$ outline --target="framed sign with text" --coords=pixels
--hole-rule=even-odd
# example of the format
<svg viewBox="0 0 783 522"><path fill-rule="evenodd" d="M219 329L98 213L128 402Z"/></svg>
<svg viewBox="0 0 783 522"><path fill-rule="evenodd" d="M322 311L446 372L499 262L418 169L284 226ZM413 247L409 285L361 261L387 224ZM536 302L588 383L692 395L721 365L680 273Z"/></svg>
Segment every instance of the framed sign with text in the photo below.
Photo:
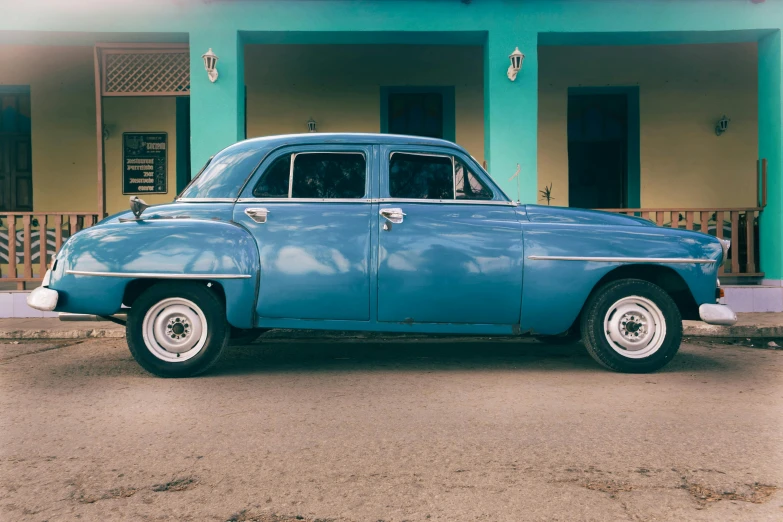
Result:
<svg viewBox="0 0 783 522"><path fill-rule="evenodd" d="M143 133L125 132L123 136L123 194L156 194L167 193L167 150L168 144L167 133L163 132L149 133Z"/></svg>

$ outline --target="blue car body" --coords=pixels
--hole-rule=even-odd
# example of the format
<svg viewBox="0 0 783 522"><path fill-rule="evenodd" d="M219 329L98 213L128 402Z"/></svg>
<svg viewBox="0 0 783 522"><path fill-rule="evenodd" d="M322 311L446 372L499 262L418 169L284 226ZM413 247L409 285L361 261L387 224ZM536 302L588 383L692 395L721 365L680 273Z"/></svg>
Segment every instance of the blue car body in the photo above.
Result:
<svg viewBox="0 0 783 522"><path fill-rule="evenodd" d="M559 334L574 325L589 295L602 281L622 275L652 278L671 293L685 318L698 318L698 305L716 302L717 273L725 252L717 238L694 231L662 228L642 219L594 211L515 204L464 149L442 140L401 136L356 134L311 134L245 140L220 152L174 203L147 208L139 221L129 212L113 215L71 237L58 254L46 285L58 293L57 311L106 316L121 313L146 286L163 279L205 280L218 287L225 297L228 322L236 328L301 328L461 334ZM350 199L254 198L253 186L279 156L303 152L357 152L366 156L367 172L364 198ZM463 163L492 190L491 200L423 200L391 198L388 185L389 157L395 152L449 156ZM392 225L379 212L392 207L402 209L404 222ZM265 214L262 223L250 217L261 206Z"/></svg>

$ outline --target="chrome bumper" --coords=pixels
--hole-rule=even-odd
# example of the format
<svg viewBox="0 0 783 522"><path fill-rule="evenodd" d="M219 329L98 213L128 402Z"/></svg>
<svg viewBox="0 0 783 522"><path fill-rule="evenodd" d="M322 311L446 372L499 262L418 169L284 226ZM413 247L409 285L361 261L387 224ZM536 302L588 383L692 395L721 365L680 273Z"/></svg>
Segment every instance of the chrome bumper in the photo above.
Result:
<svg viewBox="0 0 783 522"><path fill-rule="evenodd" d="M737 317L731 308L726 305L716 304L702 304L699 308L699 313L701 320L708 324L719 325L724 325L731 326L737 322Z"/></svg>
<svg viewBox="0 0 783 522"><path fill-rule="evenodd" d="M56 291L42 286L35 289L27 296L27 305L37 310L44 311L53 311L57 305L58 299L58 292Z"/></svg>

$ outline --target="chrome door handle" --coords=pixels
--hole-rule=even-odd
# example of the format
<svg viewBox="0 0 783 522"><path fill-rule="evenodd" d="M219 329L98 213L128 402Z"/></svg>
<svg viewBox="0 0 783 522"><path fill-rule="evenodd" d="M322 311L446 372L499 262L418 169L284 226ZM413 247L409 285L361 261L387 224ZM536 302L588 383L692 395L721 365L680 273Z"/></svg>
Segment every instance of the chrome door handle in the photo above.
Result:
<svg viewBox="0 0 783 522"><path fill-rule="evenodd" d="M253 220L258 223L266 223L269 212L266 208L248 208L243 212Z"/></svg>
<svg viewBox="0 0 783 522"><path fill-rule="evenodd" d="M403 222L403 218L406 214L402 210L401 208L383 208L385 209L380 209L379 214L389 222L393 224L399 224Z"/></svg>

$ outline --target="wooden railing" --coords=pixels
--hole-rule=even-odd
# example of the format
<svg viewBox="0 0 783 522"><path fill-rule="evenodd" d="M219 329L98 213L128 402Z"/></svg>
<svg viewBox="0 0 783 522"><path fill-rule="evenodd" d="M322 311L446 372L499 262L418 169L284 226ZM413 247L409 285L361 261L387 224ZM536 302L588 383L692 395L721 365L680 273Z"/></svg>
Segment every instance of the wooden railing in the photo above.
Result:
<svg viewBox="0 0 783 522"><path fill-rule="evenodd" d="M645 218L664 227L701 231L717 237L731 240L731 245L727 258L719 269L719 274L742 277L760 277L764 275L758 266L759 252L759 232L758 223L759 215L763 207L752 208L685 208L681 209L661 208L613 209L598 209L600 210Z"/></svg>
<svg viewBox="0 0 783 522"><path fill-rule="evenodd" d="M9 213L0 213L0 283L15 283L18 290L23 290L26 284L40 281L54 256L60 249L64 240L80 230L91 226L98 221L98 214L78 212L13 212ZM41 234L45 237L42 248Z"/></svg>

